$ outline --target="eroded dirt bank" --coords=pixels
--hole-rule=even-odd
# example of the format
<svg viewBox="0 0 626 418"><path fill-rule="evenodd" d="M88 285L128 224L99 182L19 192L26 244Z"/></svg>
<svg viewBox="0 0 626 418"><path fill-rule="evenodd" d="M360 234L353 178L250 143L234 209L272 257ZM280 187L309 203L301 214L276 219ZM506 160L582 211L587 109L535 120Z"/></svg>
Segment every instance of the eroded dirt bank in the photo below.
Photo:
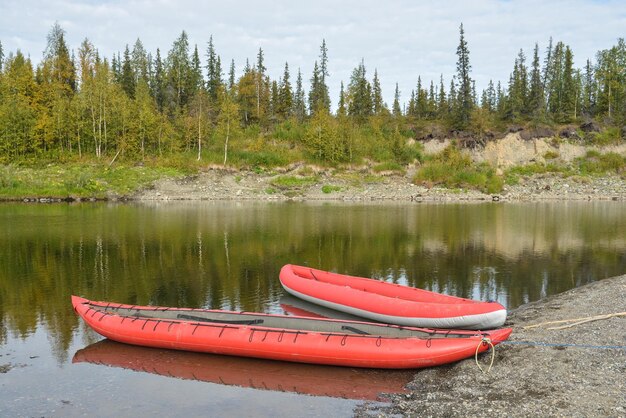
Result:
<svg viewBox="0 0 626 418"><path fill-rule="evenodd" d="M605 348L609 346L626 347L626 316L617 316L558 330L550 328L572 323L556 324L526 329L525 326L551 321L578 318L626 311L626 274L587 285L539 301L522 306L511 313L506 325L515 328L509 344L499 345L496 350L496 357L491 373L482 373L472 359L449 366L419 371L409 386L411 393L404 395L393 395L389 406L365 405L355 412L357 416L424 416L465 417L469 416L546 417L626 417L626 348ZM566 346L571 344L604 347L596 348ZM482 365L488 364L488 356L480 358ZM557 346L540 345L546 342Z"/></svg>

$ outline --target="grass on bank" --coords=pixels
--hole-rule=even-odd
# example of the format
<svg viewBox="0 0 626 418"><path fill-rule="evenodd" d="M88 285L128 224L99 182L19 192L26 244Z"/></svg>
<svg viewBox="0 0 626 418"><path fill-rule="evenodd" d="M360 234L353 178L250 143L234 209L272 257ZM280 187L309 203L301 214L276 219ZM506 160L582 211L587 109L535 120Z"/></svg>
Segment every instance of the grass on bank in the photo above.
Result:
<svg viewBox="0 0 626 418"><path fill-rule="evenodd" d="M464 154L454 146L449 146L440 153L427 159L417 172L413 180L415 184L420 184L430 187L436 185L440 185L449 188L455 188L476 189L488 193L496 193L501 191L504 183L502 176L497 175L494 168L486 163L475 164L468 155Z"/></svg>
<svg viewBox="0 0 626 418"><path fill-rule="evenodd" d="M529 176L541 174L549 174L558 175L565 178L576 176L589 177L600 176L609 174L626 176L626 156L622 156L614 152L610 152L602 154L594 150L589 150L583 157L579 157L573 160L571 164L558 163L552 160L546 164L538 163L534 163L510 168L505 174L505 180L506 184L513 185L518 184L521 176Z"/></svg>
<svg viewBox="0 0 626 418"><path fill-rule="evenodd" d="M24 167L16 165L9 165L0 167L0 198L7 199L19 199L33 197L46 197L63 198L67 197L82 198L92 197L103 198L112 194L121 196L130 194L160 178L185 175L185 171L171 167L133 166L118 165L111 167L106 164L65 163L67 164L51 164L41 167Z"/></svg>

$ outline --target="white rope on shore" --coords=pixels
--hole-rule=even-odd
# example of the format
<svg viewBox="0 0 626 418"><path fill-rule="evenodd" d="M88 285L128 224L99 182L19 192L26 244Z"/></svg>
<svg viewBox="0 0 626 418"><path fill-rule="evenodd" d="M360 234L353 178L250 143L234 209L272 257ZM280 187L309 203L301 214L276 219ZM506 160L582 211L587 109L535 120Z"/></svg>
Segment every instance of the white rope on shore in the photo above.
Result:
<svg viewBox="0 0 626 418"><path fill-rule="evenodd" d="M601 320L608 319L614 317L626 316L626 312L619 312L617 313L606 314L587 317L554 321L550 321L537 324L530 325L522 327L524 329L529 329L538 327L546 325L569 323L569 324L556 327L546 328L549 330L558 330L568 328L585 323Z"/></svg>

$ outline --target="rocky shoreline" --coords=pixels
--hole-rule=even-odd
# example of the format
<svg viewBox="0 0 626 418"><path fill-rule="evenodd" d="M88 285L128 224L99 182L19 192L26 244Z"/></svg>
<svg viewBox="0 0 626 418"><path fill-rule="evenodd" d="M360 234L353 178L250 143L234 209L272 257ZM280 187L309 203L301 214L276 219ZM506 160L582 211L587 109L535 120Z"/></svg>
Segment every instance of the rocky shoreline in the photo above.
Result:
<svg viewBox="0 0 626 418"><path fill-rule="evenodd" d="M626 311L626 274L590 284L522 306L511 312L506 324L514 329L509 343L497 346L493 369L488 373L481 373L473 359L447 366L419 371L408 387L410 394L389 395L390 405L365 404L355 411L355 416L404 416L437 417L496 416L519 417L535 416L548 417L626 417L626 316L615 316L607 319L587 322L561 329L549 329L558 325L547 325L524 329L529 325ZM480 361L486 366L489 358L484 354Z"/></svg>
<svg viewBox="0 0 626 418"><path fill-rule="evenodd" d="M330 170L316 170L315 181L304 186L280 188L273 184L278 177L289 175L298 178L298 168L291 168L279 173L260 174L249 171L234 172L218 169L212 169L194 176L180 179L165 179L155 182L151 188L143 190L128 198L132 200L151 201L186 200L249 200L274 201L295 200L300 201L317 200L340 201L493 201L566 200L626 200L626 181L619 176L562 178L556 175L535 175L521 178L519 184L512 186L505 186L503 192L496 194L488 194L473 190L453 190L435 186L431 188L411 183L411 172L404 175L389 173L373 176L366 172L356 172L352 175L333 174Z"/></svg>

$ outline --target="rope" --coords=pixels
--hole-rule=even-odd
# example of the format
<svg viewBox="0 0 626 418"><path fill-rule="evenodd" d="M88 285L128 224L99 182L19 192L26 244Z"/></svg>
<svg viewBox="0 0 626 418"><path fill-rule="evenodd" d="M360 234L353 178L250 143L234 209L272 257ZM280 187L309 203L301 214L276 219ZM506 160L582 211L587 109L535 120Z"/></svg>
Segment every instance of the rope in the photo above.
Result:
<svg viewBox="0 0 626 418"><path fill-rule="evenodd" d="M586 317L553 321L544 322L532 325L524 326L523 329L529 329L543 326L544 325L550 325L568 323L572 323L572 324L559 327L552 327L547 329L552 330L557 330L572 327L584 323L600 320L608 319L614 317L626 316L626 312L616 312L618 313L605 314Z"/></svg>
<svg viewBox="0 0 626 418"><path fill-rule="evenodd" d="M626 350L626 346L610 345L595 345L583 344L561 343L535 342L529 341L500 341L499 344L518 345L536 346L549 347L569 347L574 348L597 349L607 349Z"/></svg>
<svg viewBox="0 0 626 418"><path fill-rule="evenodd" d="M489 338L485 337L484 336L478 345L477 345L475 353L475 360L476 364L481 371L481 372L485 373L489 373L493 365L495 357L495 347L494 345ZM485 344L485 345L488 344L490 346L492 355L491 360L489 366L486 371L481 366L478 361L478 354L480 347Z"/></svg>

